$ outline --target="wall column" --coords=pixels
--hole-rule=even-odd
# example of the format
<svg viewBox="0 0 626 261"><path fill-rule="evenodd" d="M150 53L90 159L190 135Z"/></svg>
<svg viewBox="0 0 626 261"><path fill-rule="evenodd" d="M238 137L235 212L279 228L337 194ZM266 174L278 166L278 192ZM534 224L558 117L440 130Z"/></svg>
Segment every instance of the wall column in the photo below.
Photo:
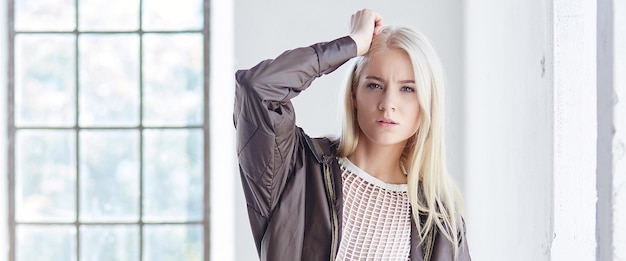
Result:
<svg viewBox="0 0 626 261"><path fill-rule="evenodd" d="M551 250L552 261L579 260L595 260L596 242L596 168L601 166L600 154L596 163L597 126L596 101L596 66L596 0L554 0L553 5L553 22L554 38L553 42L554 104L554 142L553 239Z"/></svg>

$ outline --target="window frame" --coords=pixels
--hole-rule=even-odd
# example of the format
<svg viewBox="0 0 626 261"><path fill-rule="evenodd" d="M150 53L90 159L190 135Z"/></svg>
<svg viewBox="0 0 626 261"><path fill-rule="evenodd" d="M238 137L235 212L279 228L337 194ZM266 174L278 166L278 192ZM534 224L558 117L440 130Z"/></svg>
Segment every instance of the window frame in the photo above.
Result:
<svg viewBox="0 0 626 261"><path fill-rule="evenodd" d="M210 110L209 106L210 94L210 19L210 0L202 0L203 24L201 30L142 31L143 0L139 0L139 29L134 31L79 31L79 0L74 0L75 12L75 27L73 31L41 31L15 32L15 0L8 0L8 29L8 78L7 98L8 148L8 199L9 261L16 261L16 227L20 224L53 225L61 224L66 225L72 224L75 228L76 252L74 253L76 260L80 260L80 226L84 224L92 225L102 224L106 225L125 224L138 225L138 237L139 259L144 260L144 248L143 244L144 234L144 224L156 225L183 224L181 225L202 224L203 230L203 260L210 260L211 249L210 244L211 233L210 228L211 219L210 204L210 177L211 159L210 150ZM16 127L15 121L15 38L17 34L71 34L75 36L75 72L74 76L75 86L75 119L74 126L68 127ZM79 80L79 34L110 34L120 33L138 35L139 39L139 78L138 82L139 94L139 121L138 126L126 127L81 127L79 123L79 93L80 89ZM16 222L15 189L16 174L15 169L15 139L17 130L73 130L76 140L76 160L75 202L76 216L74 222ZM143 126L143 91L144 87L143 76L143 33L154 34L187 33L201 33L203 40L203 81L202 85L203 97L203 120L201 125L195 125L175 127L167 126ZM201 129L203 133L203 184L202 221L166 222L143 222L143 186L144 168L143 159L144 131L148 129L162 130L171 129ZM80 150L80 143L79 134L81 130L119 130L139 130L139 199L139 219L135 222L81 222L79 218L80 212L80 168L78 162Z"/></svg>

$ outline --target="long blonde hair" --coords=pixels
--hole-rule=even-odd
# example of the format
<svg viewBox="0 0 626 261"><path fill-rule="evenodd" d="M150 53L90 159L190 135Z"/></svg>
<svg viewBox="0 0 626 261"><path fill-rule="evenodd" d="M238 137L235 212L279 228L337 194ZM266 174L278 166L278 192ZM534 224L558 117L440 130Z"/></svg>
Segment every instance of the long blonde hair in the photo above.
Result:
<svg viewBox="0 0 626 261"><path fill-rule="evenodd" d="M411 203L412 215L418 229L420 242L424 241L428 232L435 226L454 246L454 257L458 255L459 247L465 236L462 214L462 199L459 189L447 173L445 156L444 123L444 109L445 105L444 90L444 76L441 63L432 45L425 36L408 28L402 27L385 27L374 39L368 52L357 60L349 78L345 92L345 106L342 131L339 147L339 155L345 158L355 151L359 138L359 126L355 116L355 111L352 100L353 95L352 91L357 85L362 71L372 54L388 49L397 49L404 50L410 58L414 72L418 97L420 114L420 126L416 134L409 138L402 154L402 162L407 171L408 177L409 198ZM420 219L420 213L424 216L425 220Z"/></svg>

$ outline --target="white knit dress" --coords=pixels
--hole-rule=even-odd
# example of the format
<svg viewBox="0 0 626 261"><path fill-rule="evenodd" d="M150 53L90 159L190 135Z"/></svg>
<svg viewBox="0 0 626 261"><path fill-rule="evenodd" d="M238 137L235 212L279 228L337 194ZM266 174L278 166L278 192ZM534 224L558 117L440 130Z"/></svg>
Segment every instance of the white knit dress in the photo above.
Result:
<svg viewBox="0 0 626 261"><path fill-rule="evenodd" d="M343 226L341 242L336 260L409 260L411 241L411 213L406 184L388 184L372 176L356 166L346 158L339 158L342 173L343 187Z"/></svg>

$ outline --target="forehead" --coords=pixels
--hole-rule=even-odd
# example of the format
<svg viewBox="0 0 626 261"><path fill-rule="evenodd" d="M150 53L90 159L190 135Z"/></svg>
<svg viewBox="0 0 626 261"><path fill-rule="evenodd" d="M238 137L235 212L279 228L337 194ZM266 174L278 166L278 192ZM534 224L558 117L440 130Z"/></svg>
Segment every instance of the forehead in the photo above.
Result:
<svg viewBox="0 0 626 261"><path fill-rule="evenodd" d="M363 68L362 77L373 76L381 77L388 80L396 80L400 81L405 80L414 80L414 73L412 64L408 54L404 50L398 49L386 49L372 54Z"/></svg>

